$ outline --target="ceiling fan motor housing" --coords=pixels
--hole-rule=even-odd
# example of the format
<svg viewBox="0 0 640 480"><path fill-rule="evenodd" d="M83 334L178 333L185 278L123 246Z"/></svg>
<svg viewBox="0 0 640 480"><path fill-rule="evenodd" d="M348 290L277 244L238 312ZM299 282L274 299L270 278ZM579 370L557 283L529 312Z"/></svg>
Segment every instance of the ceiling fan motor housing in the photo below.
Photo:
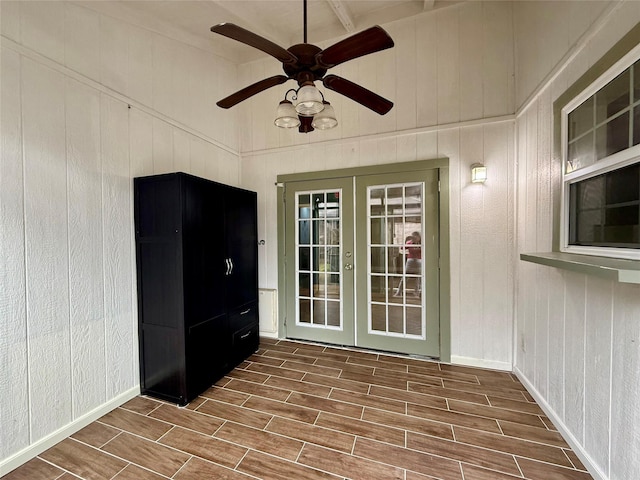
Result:
<svg viewBox="0 0 640 480"><path fill-rule="evenodd" d="M288 77L296 80L300 86L306 82L320 80L326 74L327 69L319 66L315 56L323 50L312 44L303 43L291 46L287 50L298 58L298 62L290 64L283 64L283 69Z"/></svg>

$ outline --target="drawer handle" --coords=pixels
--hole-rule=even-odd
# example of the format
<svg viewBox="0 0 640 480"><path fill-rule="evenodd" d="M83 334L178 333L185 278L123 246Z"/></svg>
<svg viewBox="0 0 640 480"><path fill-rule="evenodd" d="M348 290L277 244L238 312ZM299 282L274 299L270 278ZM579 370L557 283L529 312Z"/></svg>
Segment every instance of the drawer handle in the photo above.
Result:
<svg viewBox="0 0 640 480"><path fill-rule="evenodd" d="M249 336L252 332L250 331L246 333L240 337L240 339L244 339Z"/></svg>
<svg viewBox="0 0 640 480"><path fill-rule="evenodd" d="M251 308L248 309L240 313L240 315L244 315L250 312L251 310Z"/></svg>

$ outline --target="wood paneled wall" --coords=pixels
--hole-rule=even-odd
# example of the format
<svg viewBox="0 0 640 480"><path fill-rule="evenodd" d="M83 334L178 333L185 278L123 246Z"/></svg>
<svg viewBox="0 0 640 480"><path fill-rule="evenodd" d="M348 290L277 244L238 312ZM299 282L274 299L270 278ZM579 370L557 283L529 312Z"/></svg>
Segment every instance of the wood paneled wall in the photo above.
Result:
<svg viewBox="0 0 640 480"><path fill-rule="evenodd" d="M450 186L451 310L452 352L455 361L510 369L512 346L513 270L513 206L515 171L513 122L507 121L476 126L460 127L430 132L298 147L271 153L248 154L243 157L243 185L258 192L259 214L259 237L267 240L259 250L260 285L277 289L277 188L274 184L279 174L446 157L450 158ZM470 184L470 165L480 161L488 166L489 180L484 184Z"/></svg>
<svg viewBox="0 0 640 480"><path fill-rule="evenodd" d="M598 478L617 480L636 478L640 475L640 411L636 407L640 400L640 287L567 271L516 261L516 371L534 389L538 399L551 413L553 418ZM623 2L605 6L589 2L580 15L576 5L551 5L544 2L524 3L515 6L516 24L523 22L522 28L515 28L520 77L517 83L523 86L518 101L523 101L528 93L535 92L525 108L518 112L516 123L518 169L516 227L517 253L550 251L552 246L554 200L559 194L561 175L560 159L555 154L552 103L618 40L640 20L640 2ZM535 20L549 17L551 11L559 15L545 27ZM582 22L586 30L566 32L567 27L575 28L577 20ZM536 29L524 26L525 20L532 19ZM555 65L553 58L566 60ZM603 14L593 21L598 11Z"/></svg>
<svg viewBox="0 0 640 480"><path fill-rule="evenodd" d="M0 466L11 457L65 429L138 386L137 322L132 177L178 170L234 185L240 185L240 158L232 151L237 142L235 120L219 120L217 110L203 108L218 97L218 84L234 81L237 69L196 49L128 25L79 6L61 2L2 2L1 115L2 158L0 165L0 396L2 400L0 428ZM217 78L212 89L205 85L207 78Z"/></svg>

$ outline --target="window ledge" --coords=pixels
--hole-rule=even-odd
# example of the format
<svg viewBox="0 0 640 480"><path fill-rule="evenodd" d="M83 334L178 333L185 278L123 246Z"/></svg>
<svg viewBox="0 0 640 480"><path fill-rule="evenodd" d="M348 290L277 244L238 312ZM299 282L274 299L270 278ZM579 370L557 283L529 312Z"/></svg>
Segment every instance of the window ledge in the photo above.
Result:
<svg viewBox="0 0 640 480"><path fill-rule="evenodd" d="M622 259L555 252L520 254L520 260L576 272L594 275L624 283L640 284L640 261L636 260Z"/></svg>

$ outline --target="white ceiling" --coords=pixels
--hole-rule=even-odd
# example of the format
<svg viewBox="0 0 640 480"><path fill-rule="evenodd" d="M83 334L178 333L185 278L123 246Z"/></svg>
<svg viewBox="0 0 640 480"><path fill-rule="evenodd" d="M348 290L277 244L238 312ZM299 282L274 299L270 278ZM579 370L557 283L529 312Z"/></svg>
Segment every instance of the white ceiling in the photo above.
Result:
<svg viewBox="0 0 640 480"><path fill-rule="evenodd" d="M303 0L125 0L99 1L86 0L75 2L87 7L210 51L236 63L244 63L266 55L252 48L210 32L210 26L224 22L233 23L264 37L286 48L294 44L303 42ZM308 0L308 43L318 43L357 32L374 25L386 23L456 3L456 0Z"/></svg>

